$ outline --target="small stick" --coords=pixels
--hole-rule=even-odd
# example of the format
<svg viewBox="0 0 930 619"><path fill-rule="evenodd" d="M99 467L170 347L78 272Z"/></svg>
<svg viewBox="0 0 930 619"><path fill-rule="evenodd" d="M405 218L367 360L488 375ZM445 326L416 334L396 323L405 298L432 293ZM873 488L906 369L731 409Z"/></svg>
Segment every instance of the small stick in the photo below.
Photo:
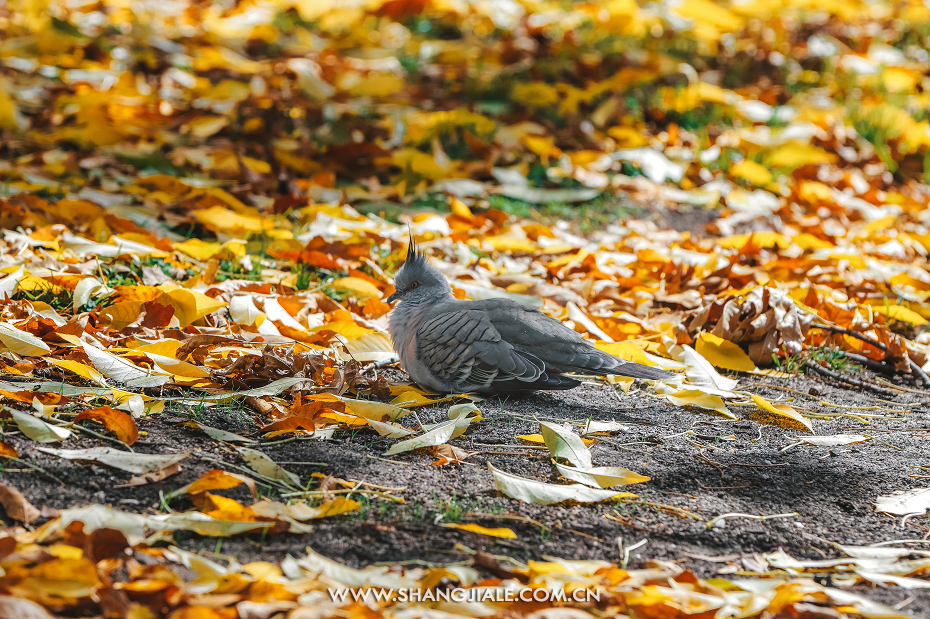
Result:
<svg viewBox="0 0 930 619"><path fill-rule="evenodd" d="M658 509L671 511L680 517L692 518L701 521L705 520L700 516L687 510L669 505L645 501L640 501L625 499L620 499L621 503L647 506L654 507Z"/></svg>
<svg viewBox="0 0 930 619"><path fill-rule="evenodd" d="M810 360L806 360L803 365L807 368L822 376L826 377L839 382L846 383L853 386L862 388L887 397L897 397L897 393L857 379L843 376L820 365Z"/></svg>
<svg viewBox="0 0 930 619"><path fill-rule="evenodd" d="M884 344L861 333L833 325L819 324L812 324L811 327L849 336L867 343L883 351L887 351L887 346Z"/></svg>
<svg viewBox="0 0 930 619"><path fill-rule="evenodd" d="M400 362L398 357L395 356L388 359L376 362L371 363L365 366L361 369L360 373L364 374L371 370L378 369L392 365Z"/></svg>
<svg viewBox="0 0 930 619"><path fill-rule="evenodd" d="M839 350L837 352L854 363L865 366L875 371L891 375L896 374L896 370L891 366L879 361L860 355Z"/></svg>
<svg viewBox="0 0 930 619"><path fill-rule="evenodd" d="M830 325L820 324L813 324L812 327L850 336L865 342L883 351L887 351L887 346L879 342L860 333L846 329ZM922 369L908 354L907 358L912 372L916 374L921 383L927 388L930 388L930 377Z"/></svg>
<svg viewBox="0 0 930 619"><path fill-rule="evenodd" d="M738 517L756 520L765 520L779 518L798 517L800 513L794 512L795 513L777 514L762 516L753 515L741 513L729 513L720 515L712 519L706 523L707 528L711 528L716 525L717 522L721 522L728 518Z"/></svg>
<svg viewBox="0 0 930 619"><path fill-rule="evenodd" d="M368 454L366 454L366 458L373 459L390 463L403 465L406 466L410 465L410 463L382 458Z"/></svg>
<svg viewBox="0 0 930 619"><path fill-rule="evenodd" d="M31 464L16 457L4 455L0 454L0 456L19 463L30 468L30 470L34 470L39 472L59 482L62 486L66 486L66 483L57 477L53 475L44 469L35 465Z"/></svg>
<svg viewBox="0 0 930 619"><path fill-rule="evenodd" d="M908 360L912 371L917 374L918 378L925 388L930 388L930 378L924 370L912 359L908 355Z"/></svg>
<svg viewBox="0 0 930 619"><path fill-rule="evenodd" d="M703 460L718 470L722 480L724 476L724 472L721 466L727 466L725 465L721 465L709 459L702 455L698 454L691 454L695 457Z"/></svg>
<svg viewBox="0 0 930 619"><path fill-rule="evenodd" d="M294 497L309 498L323 498L328 495L343 494L356 494L373 495L391 501L398 503L405 503L404 499L385 492L355 488L348 489L317 491L311 491L309 490L297 492L280 493L281 498L290 498Z"/></svg>

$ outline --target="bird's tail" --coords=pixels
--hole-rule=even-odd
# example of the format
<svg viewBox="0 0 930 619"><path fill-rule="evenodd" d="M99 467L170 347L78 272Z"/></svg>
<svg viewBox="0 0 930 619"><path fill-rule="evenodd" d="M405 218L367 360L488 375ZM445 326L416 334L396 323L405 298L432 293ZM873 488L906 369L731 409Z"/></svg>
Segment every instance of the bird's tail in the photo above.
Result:
<svg viewBox="0 0 930 619"><path fill-rule="evenodd" d="M607 372L610 374L648 380L671 380L679 375L656 367L648 366L633 362L619 362L615 367Z"/></svg>

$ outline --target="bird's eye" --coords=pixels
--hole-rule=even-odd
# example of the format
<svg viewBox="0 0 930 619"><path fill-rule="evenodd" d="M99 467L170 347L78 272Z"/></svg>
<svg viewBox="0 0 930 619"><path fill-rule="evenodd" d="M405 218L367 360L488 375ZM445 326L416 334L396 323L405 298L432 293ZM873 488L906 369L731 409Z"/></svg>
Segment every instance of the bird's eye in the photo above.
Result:
<svg viewBox="0 0 930 619"><path fill-rule="evenodd" d="M419 285L419 283L417 282L413 282L410 287L410 289L414 289L418 287Z"/></svg>

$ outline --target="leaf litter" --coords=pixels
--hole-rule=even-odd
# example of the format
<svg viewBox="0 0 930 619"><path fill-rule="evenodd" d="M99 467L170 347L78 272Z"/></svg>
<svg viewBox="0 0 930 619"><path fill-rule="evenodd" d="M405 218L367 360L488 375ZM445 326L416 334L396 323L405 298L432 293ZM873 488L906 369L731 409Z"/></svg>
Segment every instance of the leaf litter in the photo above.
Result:
<svg viewBox="0 0 930 619"><path fill-rule="evenodd" d="M258 447L278 441L322 441L367 427L392 441L386 456L428 448L445 464L458 465L473 454L454 446L480 418L458 409L445 422L404 427L398 420L419 408L450 400L392 381L373 366L393 358L383 319L409 228L462 298L510 298L536 306L618 357L680 371L682 380L644 390L675 406L816 435L827 414L739 388L737 373L788 375L807 369L826 379L902 399L883 382L857 379L857 365L894 377L891 387L928 388L928 349L927 190L926 50L908 34L930 16L923 3L835 3L812 13L792 1L756 6L688 0L660 12L641 5L446 4L390 1L362 7L284 2L197 6L183 2L171 14L147 7L42 3L0 13L7 41L0 51L0 127L4 132L0 212L4 225L0 370L12 383L3 393L11 458L30 441L52 445L102 437L119 447L39 448L42 453L119 468L152 483L178 472L176 456L127 451L146 437L147 418L174 403L198 411L246 401L258 439L188 419L214 442L252 444L234 451L255 475L288 491L331 495L319 506L257 501L251 506L202 490L192 511L139 518L112 510L84 512L84 531L59 529L47 539L18 531L17 544L65 544L41 562L3 576L17 613L40 612L27 598L57 611L111 598L123 615L187 604L165 593L149 605L113 592L143 590L147 572L134 563L126 587L114 588L92 568L106 545L88 521L132 522L124 549L136 546L142 531L196 530L205 534L304 531L308 520L356 511L360 504L336 492L368 493L361 484L312 490ZM794 582L759 591L732 583L726 592L668 566L606 577L623 613L645 606L702 611L744 604L804 614L811 602L858 609L866 617L887 612L847 594ZM560 476L579 484L546 483L490 469L501 492L524 500L554 503L616 497L603 487L651 480L621 467L595 467L585 439L609 445L610 437L543 422L540 438ZM203 575L275 588L245 566L222 567L162 546L146 555L170 565L200 566ZM358 573L310 552L279 569L291 582L325 573L343 583L357 582ZM630 215L629 206L644 203L669 220L695 212L710 222L704 230L676 232ZM38 578L79 583L60 598L29 586ZM296 596L317 593L292 584L266 611L289 611ZM862 442L827 435L798 438L811 447L839 447ZM3 503L12 519L31 512L11 493ZM412 570L407 583L436 582L443 576ZM878 502L892 509L915 506L908 495ZM553 562L575 577L593 566ZM518 575L548 582L530 567Z"/></svg>

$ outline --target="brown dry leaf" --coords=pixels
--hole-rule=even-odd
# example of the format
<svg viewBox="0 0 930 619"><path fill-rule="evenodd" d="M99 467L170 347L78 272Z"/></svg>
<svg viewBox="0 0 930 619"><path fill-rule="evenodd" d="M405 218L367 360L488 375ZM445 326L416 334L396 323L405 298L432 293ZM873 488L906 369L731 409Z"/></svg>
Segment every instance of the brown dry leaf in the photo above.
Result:
<svg viewBox="0 0 930 619"><path fill-rule="evenodd" d="M8 517L16 521L28 524L37 519L40 515L39 510L26 500L24 496L17 490L6 485L0 484L0 501Z"/></svg>
<svg viewBox="0 0 930 619"><path fill-rule="evenodd" d="M443 444L432 447L431 452L439 458L430 464L440 466L450 464L461 464L468 458L477 452L468 452L452 445L448 444Z"/></svg>

